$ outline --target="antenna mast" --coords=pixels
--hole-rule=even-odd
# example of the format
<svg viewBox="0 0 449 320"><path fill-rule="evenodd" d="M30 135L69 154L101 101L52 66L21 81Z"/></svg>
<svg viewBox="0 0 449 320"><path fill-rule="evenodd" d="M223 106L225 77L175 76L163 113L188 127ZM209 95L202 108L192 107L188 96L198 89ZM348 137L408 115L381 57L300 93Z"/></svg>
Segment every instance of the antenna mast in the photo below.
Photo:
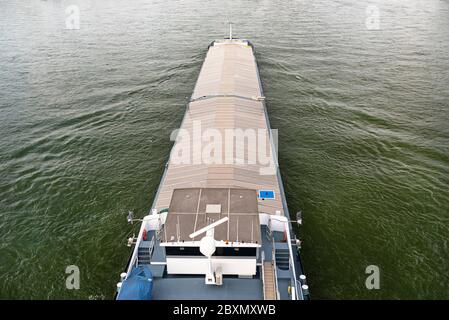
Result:
<svg viewBox="0 0 449 320"><path fill-rule="evenodd" d="M232 40L232 22L229 22L229 27L230 31L228 32L230 32L229 39Z"/></svg>

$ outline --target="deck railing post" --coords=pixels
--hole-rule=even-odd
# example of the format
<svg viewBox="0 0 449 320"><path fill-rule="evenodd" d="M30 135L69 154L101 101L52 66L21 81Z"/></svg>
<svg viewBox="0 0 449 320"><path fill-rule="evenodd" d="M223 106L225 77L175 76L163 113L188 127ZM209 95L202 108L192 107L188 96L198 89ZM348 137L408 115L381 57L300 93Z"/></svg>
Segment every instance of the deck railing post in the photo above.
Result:
<svg viewBox="0 0 449 320"><path fill-rule="evenodd" d="M263 290L264 300L266 300L265 283L264 270L264 264L265 256L264 251L262 251L261 258L261 262L262 262L261 264L262 276Z"/></svg>
<svg viewBox="0 0 449 320"><path fill-rule="evenodd" d="M280 300L280 295L278 285L278 277L276 261L276 257L275 242L273 237L272 240L272 258L274 270L274 277L276 292L276 296L277 300Z"/></svg>

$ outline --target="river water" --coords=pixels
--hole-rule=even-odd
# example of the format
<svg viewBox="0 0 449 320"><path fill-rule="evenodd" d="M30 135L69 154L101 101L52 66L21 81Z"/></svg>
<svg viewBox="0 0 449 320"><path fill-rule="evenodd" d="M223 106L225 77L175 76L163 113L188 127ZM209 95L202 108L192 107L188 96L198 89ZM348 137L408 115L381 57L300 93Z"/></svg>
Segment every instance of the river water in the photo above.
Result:
<svg viewBox="0 0 449 320"><path fill-rule="evenodd" d="M170 151L169 133L179 126L210 41L227 36L229 19L234 23L234 36L250 39L255 46L272 127L279 129L279 161L291 212L303 211L304 226L297 231L303 240L302 256L313 299L449 298L449 2L445 0L381 0L359 1L342 0L200 1L126 1L86 0L0 1L0 298L53 299L110 299L131 251L125 241L138 227L126 224L126 212L132 208L140 218L148 212ZM66 266L78 265L81 279L79 291L66 289ZM366 289L366 268L372 264L380 268L380 289ZM79 9L79 30L69 19L73 4Z"/></svg>

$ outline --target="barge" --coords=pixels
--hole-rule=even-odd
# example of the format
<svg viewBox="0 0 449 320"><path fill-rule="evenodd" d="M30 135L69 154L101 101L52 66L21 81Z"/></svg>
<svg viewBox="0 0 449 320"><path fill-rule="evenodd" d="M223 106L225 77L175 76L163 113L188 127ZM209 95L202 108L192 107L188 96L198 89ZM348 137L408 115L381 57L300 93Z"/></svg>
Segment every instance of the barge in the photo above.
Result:
<svg viewBox="0 0 449 320"><path fill-rule="evenodd" d="M293 232L292 223L301 223L301 216L291 222L276 155L276 136L270 127L253 45L248 40L234 39L231 32L229 38L214 41L210 45L180 128L173 135L174 144L149 214L142 219L138 236L128 240L133 249L129 262L117 285L116 299L161 300L195 299L234 300L302 300L310 297L300 258L300 242ZM128 217L129 222L135 221L131 212Z"/></svg>

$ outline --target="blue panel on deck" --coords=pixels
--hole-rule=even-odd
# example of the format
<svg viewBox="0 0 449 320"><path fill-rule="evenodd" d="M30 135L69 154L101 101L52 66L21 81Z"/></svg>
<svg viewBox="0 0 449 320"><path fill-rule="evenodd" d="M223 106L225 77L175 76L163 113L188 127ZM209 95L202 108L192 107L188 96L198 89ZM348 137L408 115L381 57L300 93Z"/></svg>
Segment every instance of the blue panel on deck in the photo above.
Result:
<svg viewBox="0 0 449 320"><path fill-rule="evenodd" d="M259 190L259 196L258 194L259 199L275 199L275 195L274 190Z"/></svg>

